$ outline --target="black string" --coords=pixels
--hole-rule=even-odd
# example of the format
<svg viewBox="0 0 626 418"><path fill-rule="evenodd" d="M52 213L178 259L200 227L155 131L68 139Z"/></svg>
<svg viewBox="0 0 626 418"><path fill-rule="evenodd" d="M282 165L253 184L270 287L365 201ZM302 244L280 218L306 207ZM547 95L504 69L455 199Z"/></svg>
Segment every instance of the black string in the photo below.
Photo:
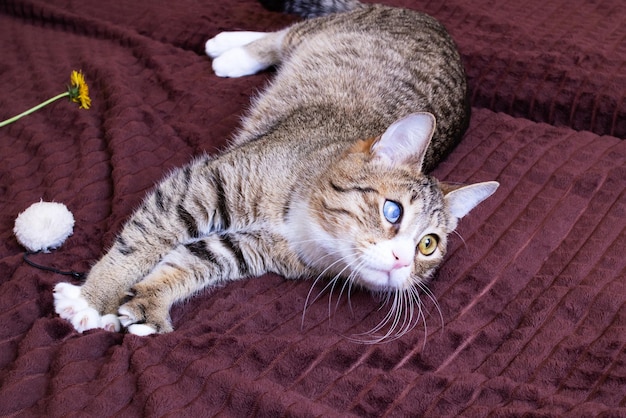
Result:
<svg viewBox="0 0 626 418"><path fill-rule="evenodd" d="M38 253L41 251L36 251L34 252L26 252L23 254L23 258L26 263L31 266L42 270L51 272L63 275L72 276L77 279L82 279L85 277L85 273L78 272L74 271L64 271L54 268L41 265L34 262L27 257Z"/></svg>

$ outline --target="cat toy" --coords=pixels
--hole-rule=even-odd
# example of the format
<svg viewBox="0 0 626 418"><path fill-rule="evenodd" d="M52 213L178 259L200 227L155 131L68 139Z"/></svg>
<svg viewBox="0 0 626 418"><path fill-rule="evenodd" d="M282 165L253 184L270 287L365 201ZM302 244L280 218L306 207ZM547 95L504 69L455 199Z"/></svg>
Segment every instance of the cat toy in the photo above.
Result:
<svg viewBox="0 0 626 418"><path fill-rule="evenodd" d="M53 202L46 202L42 200L33 204L17 216L13 231L19 243L27 250L24 254L23 259L27 264L40 269L64 275L69 275L81 279L85 274L73 271L63 271L50 267L40 265L30 260L29 256L42 252L46 253L61 246L66 239L73 233L74 217L64 204Z"/></svg>

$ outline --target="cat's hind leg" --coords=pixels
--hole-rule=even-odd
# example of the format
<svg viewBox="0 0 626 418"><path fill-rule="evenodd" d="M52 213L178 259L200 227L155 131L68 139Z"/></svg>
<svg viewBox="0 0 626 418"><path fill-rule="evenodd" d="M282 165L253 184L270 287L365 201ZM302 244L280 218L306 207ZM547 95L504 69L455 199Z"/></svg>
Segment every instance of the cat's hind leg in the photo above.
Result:
<svg viewBox="0 0 626 418"><path fill-rule="evenodd" d="M207 55L213 58L213 69L216 75L223 77L240 77L257 73L279 63L280 57L281 44L285 31L268 33L258 32L224 32L209 40L205 47Z"/></svg>
<svg viewBox="0 0 626 418"><path fill-rule="evenodd" d="M232 31L228 32L222 32L207 41L205 46L205 50L208 56L212 58L216 58L228 51L235 48L244 46L252 42L264 37L269 33L263 32L241 31Z"/></svg>

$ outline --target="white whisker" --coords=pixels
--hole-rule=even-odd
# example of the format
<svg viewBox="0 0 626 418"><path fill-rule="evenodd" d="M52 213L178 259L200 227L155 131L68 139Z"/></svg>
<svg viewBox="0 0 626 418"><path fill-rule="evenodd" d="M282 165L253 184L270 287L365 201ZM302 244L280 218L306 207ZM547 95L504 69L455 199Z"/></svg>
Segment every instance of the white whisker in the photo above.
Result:
<svg viewBox="0 0 626 418"><path fill-rule="evenodd" d="M420 295L422 291L434 305L440 317L442 328L444 323L441 309L435 297L425 283L420 280L415 280L411 286L405 290L393 289L378 294L381 299L381 306L378 310L386 306L390 309L375 327L364 333L357 334L350 339L354 341L369 344L373 344L393 341L400 338L410 332L420 323L424 326L424 345L428 334L426 315L427 311ZM379 334L382 330L386 330L383 333ZM370 338L360 338L366 336Z"/></svg>
<svg viewBox="0 0 626 418"><path fill-rule="evenodd" d="M307 294L302 314L301 325L303 329L308 308L318 301L324 294L328 294L327 306L329 323L332 319L332 315L339 309L342 298L345 292L350 311L354 313L351 298L354 284L359 284L361 272L367 264L367 260L363 259L359 251L353 247L354 240L331 237L324 237L291 242L295 245L320 244L321 252L312 263L323 269L314 280ZM407 334L421 324L424 329L424 345L428 335L426 313L430 314L423 302L422 292L433 304L439 315L443 330L444 321L440 306L432 292L421 279L413 277L410 286L404 290L396 289L380 290L372 293L379 298L380 304L378 311L388 309L379 322L369 330L365 332L345 337L357 342L369 344L393 341ZM322 278L328 281L319 289L318 284ZM331 250L342 246L342 250ZM351 249L346 255L346 247ZM459 236L465 245L463 238Z"/></svg>
<svg viewBox="0 0 626 418"><path fill-rule="evenodd" d="M330 293L332 298L332 290L333 290L337 280L338 280L345 270L349 268L349 263L326 284L318 293L313 300L309 303L310 298L314 288L319 280L330 270L338 264L343 262L347 259L353 258L357 253L347 255L336 260L325 268L317 277L314 281L308 293L305 301L305 305L303 311L301 323L301 327L304 327L304 322L307 308L318 300L323 293L331 286L331 291ZM329 302L329 317L330 315L330 300ZM332 255L328 254L324 257Z"/></svg>
<svg viewBox="0 0 626 418"><path fill-rule="evenodd" d="M440 305L437 300L435 296L425 283L424 283L420 281L415 285L428 297L435 307L439 315L442 331L443 333L444 324L444 320L443 313L442 313Z"/></svg>
<svg viewBox="0 0 626 418"><path fill-rule="evenodd" d="M350 296L352 285L354 282L354 277L356 276L356 272L360 270L360 266L364 265L362 260L353 270L350 274L344 281L344 283L342 287L335 306L335 312L339 305L341 297L347 285L348 288L347 295L348 304L352 314L353 312Z"/></svg>
<svg viewBox="0 0 626 418"><path fill-rule="evenodd" d="M453 231L455 235L456 235L460 238L462 242L464 247L467 247L466 241L464 239L460 234L460 233L455 230Z"/></svg>

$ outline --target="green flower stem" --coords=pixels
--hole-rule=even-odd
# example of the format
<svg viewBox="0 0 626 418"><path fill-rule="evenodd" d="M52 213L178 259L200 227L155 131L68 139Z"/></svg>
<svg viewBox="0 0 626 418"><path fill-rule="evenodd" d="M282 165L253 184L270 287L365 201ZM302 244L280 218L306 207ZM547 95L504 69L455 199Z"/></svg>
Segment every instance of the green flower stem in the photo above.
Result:
<svg viewBox="0 0 626 418"><path fill-rule="evenodd" d="M51 98L44 102L22 113L4 121L0 122L0 127L7 125L21 118L22 117L34 112L51 103L64 97L70 96L70 92L65 92Z"/></svg>

